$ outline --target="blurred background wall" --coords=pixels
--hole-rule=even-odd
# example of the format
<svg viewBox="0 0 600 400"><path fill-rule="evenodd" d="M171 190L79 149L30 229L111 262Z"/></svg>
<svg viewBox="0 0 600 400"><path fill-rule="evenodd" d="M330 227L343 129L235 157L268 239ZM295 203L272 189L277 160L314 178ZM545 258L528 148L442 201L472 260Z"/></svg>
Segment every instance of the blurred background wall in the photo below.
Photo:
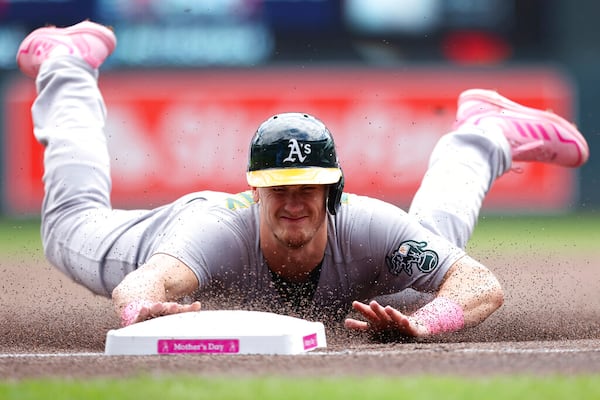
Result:
<svg viewBox="0 0 600 400"><path fill-rule="evenodd" d="M591 160L578 171L532 170L524 179L508 178L491 197L488 209L533 212L595 211L600 203L599 162L594 152L600 143L600 114L595 111L600 102L599 2L590 0L121 0L0 0L1 202L1 213L12 215L35 214L41 200L41 148L31 141L31 121L27 111L35 94L32 85L16 71L15 54L20 41L33 29L48 24L66 26L88 18L114 27L119 41L117 49L102 68L111 127L129 139L111 144L114 151L125 149L115 167L116 206L130 207L151 206L201 185L210 189L243 190L243 171L247 141L261 119L285 106L324 111L325 121L341 132L342 161L364 175L348 183L351 188L407 205L436 137L451 120L456 95L469 85L484 85L534 106L552 108L576 122L590 143ZM168 156L157 153L174 142L196 143L198 148L232 146L228 168L213 154L203 155L203 163L194 164L193 145L183 145L179 153ZM144 142L153 144L154 157L167 165L177 165L181 173L177 186L146 177L161 174L162 167L149 172ZM365 138L401 152L392 160L362 154L357 142ZM214 177L223 168L226 186L193 180L199 169ZM159 123L178 127L167 139L155 139L169 129L157 127L157 115L177 115ZM359 108L368 124L346 117ZM419 158L411 164L394 163L396 159L408 159L412 151ZM137 127L124 129L120 118L136 121ZM396 186L408 195L395 197L389 193ZM388 142L380 138L399 135L403 138ZM137 130L146 132L144 139L134 137ZM387 128L372 128L388 120ZM227 136L227 129L244 135ZM346 134L354 128L363 134ZM126 192L133 187L142 195ZM227 180L227 173L240 177ZM204 120L202 129L195 123Z"/></svg>

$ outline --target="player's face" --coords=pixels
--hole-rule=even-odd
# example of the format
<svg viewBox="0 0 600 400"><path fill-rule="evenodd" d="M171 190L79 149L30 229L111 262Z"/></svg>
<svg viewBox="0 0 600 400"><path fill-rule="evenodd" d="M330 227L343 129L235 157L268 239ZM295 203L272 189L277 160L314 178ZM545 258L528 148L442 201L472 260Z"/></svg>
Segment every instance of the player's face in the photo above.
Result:
<svg viewBox="0 0 600 400"><path fill-rule="evenodd" d="M261 188L256 188L257 198L259 202L261 215L261 240L273 240L288 248L300 248L305 246L316 237L326 238L326 209L325 205L327 193L327 185L290 185Z"/></svg>

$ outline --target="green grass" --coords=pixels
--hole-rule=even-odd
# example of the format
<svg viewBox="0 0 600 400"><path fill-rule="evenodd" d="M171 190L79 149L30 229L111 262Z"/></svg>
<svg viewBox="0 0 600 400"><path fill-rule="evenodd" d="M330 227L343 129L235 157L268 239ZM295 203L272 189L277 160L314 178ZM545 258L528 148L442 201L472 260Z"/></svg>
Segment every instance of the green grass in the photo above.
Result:
<svg viewBox="0 0 600 400"><path fill-rule="evenodd" d="M39 218L16 219L4 218L0 218L0 254L6 254L25 253L29 254L34 253L41 253L40 222Z"/></svg>
<svg viewBox="0 0 600 400"><path fill-rule="evenodd" d="M67 380L36 380L0 383L0 398L7 400L16 399L118 399L170 400L185 399L251 399L272 400L287 399L291 400L320 399L337 400L394 399L403 398L412 400L439 399L449 400L454 399L526 399L530 400L575 399L600 399L600 379L595 376L561 377L503 377L481 378L417 377L380 378L376 377L352 378L281 378L267 377L258 379L242 378L206 378L189 376L175 377L158 377L140 377L128 380L95 379L82 382Z"/></svg>
<svg viewBox="0 0 600 400"><path fill-rule="evenodd" d="M568 251L576 248L579 251L586 251L597 250L600 242L600 213L577 213L566 215L540 216L482 216L469 243L468 248L489 250L509 247L511 251L527 251L533 248L540 250L564 250Z"/></svg>

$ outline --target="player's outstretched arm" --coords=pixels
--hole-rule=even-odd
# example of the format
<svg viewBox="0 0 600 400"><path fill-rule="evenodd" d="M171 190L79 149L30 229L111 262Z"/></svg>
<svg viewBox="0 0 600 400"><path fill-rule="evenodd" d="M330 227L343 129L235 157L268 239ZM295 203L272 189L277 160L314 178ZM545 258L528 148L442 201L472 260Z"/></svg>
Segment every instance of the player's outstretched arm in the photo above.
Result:
<svg viewBox="0 0 600 400"><path fill-rule="evenodd" d="M398 330L400 334L416 337L425 337L443 333L457 331L467 327L475 326L482 322L503 304L503 291L496 277L485 267L471 257L465 256L454 264L449 270L434 300L410 315L406 315L390 306L383 306L373 300L368 305L360 302L353 302L353 308L367 320L363 321L349 318L345 321L345 325L348 329L377 332L388 331L392 329Z"/></svg>
<svg viewBox="0 0 600 400"><path fill-rule="evenodd" d="M191 269L177 259L164 254L156 254L149 259L147 263L129 274L122 281L112 292L112 298L115 309L121 320L121 325L125 326L159 316L191 311L196 311L200 309L200 303L184 304L176 303L179 299L191 294L198 288L198 281Z"/></svg>

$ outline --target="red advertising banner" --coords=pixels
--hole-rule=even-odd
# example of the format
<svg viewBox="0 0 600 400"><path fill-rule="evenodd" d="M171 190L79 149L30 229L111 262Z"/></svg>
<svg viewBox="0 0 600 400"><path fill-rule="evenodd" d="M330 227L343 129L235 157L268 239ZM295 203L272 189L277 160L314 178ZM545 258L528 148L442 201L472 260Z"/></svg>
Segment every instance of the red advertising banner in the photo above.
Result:
<svg viewBox="0 0 600 400"><path fill-rule="evenodd" d="M246 70L230 70L105 72L99 80L108 108L107 132L112 162L113 188L112 198L115 207L129 208L154 207L188 192L207 189L234 192L246 190L245 173L249 141L257 126L272 114L298 110L315 115L327 124L334 135L346 177L346 191L375 196L407 208L425 171L429 155L437 140L451 128L456 110L456 99L460 92L471 87L490 88L526 105L554 111L573 119L573 96L571 84L563 75L551 69L531 68L493 70L401 69L330 68L313 69L291 68ZM42 199L43 149L33 138L30 108L35 96L33 81L17 78L4 92L5 114L5 205L10 213L38 213ZM523 173L508 173L496 182L483 206L489 210L554 211L569 208L577 194L574 170L530 163L521 165Z"/></svg>

